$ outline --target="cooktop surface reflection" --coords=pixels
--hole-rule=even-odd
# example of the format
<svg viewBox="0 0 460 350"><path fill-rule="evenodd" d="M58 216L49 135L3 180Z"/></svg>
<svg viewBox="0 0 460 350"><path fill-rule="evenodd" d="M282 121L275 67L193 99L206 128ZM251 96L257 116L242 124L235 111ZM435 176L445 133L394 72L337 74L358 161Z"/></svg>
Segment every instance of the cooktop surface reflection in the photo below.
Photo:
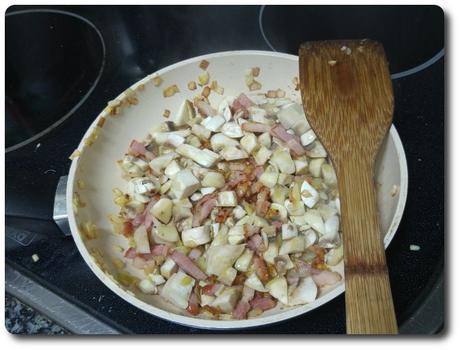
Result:
<svg viewBox="0 0 460 350"><path fill-rule="evenodd" d="M6 149L10 150L33 140L71 115L86 99L95 87L102 73L104 62L105 49L103 39L97 28L85 18L63 11L40 10L40 11L28 10L8 13L5 22L6 34L6 119Z"/></svg>

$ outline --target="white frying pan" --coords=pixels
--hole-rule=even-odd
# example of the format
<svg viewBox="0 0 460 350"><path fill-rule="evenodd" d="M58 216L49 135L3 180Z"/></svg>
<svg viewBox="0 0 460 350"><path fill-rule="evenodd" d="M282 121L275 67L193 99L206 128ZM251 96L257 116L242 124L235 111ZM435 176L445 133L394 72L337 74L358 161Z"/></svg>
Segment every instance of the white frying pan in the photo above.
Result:
<svg viewBox="0 0 460 350"><path fill-rule="evenodd" d="M212 54L194 58L171 65L157 72L163 79L162 85L157 87L151 82L152 74L132 86L133 91L141 84L145 86L143 90L137 92L138 104L124 107L118 116L110 116L105 110L99 115L84 136L78 148L82 154L71 163L67 189L67 210L69 214L69 222L73 237L82 256L94 273L105 285L122 298L145 312L170 321L193 327L216 329L244 328L270 324L291 318L310 311L331 300L344 291L344 283L322 290L316 302L305 305L272 309L255 318L246 320L212 320L193 317L165 301L159 296L145 295L135 290L126 290L111 277L116 275L117 270L112 263L113 257L122 257L122 252L116 250L115 246L127 247L127 240L122 236L117 236L111 233L111 226L107 218L109 214L117 213L117 207L113 204L112 190L115 186L124 189L124 181L115 162L123 157L131 140L144 138L152 126L164 121L163 113L166 108L175 114L182 99L191 98L198 92L188 90L187 83L192 80L196 80L201 71L198 63L205 58L210 62L208 69L212 80L216 80L225 90L224 95L235 95L247 90L244 79L245 70L252 67L261 67L258 79L262 84L262 91L281 88L287 91L287 95L293 97L300 102L300 91L294 91L293 78L298 75L298 56L262 51L233 51ZM378 184L378 202L382 232L386 248L390 243L401 220L406 199L408 182L406 160L401 141L393 125L382 147L381 155L376 167L376 177ZM79 227L87 222L93 222L98 228L97 238L92 240L84 240L79 233ZM106 117L105 124L100 130L97 140L90 146L86 146L84 141L92 132L101 117ZM76 191L85 205L76 215L72 208L72 199ZM163 98L163 89L175 83L181 91L170 98ZM210 99L213 104L220 99L212 92ZM78 185L79 180L84 182L87 188L81 190ZM335 268L343 274L343 264ZM116 99L122 99L125 94L121 94Z"/></svg>

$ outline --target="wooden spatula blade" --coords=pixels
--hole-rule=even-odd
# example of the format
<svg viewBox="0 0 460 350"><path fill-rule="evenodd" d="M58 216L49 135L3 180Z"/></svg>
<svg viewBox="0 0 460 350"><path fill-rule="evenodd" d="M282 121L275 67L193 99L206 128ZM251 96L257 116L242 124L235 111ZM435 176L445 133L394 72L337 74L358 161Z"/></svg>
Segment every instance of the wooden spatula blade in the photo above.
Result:
<svg viewBox="0 0 460 350"><path fill-rule="evenodd" d="M308 120L318 137L327 150L337 173L341 207L341 222L344 252L346 292L345 291L347 328L348 334L397 334L397 327L377 209L374 182L374 164L376 155L384 137L390 127L393 113L393 92L387 63L383 47L375 41L365 40L363 41L336 41L314 42L303 44L299 51L300 84L304 109Z"/></svg>
<svg viewBox="0 0 460 350"><path fill-rule="evenodd" d="M324 141L326 147L333 156L339 156L341 150L335 150L334 146L342 147L344 143L359 147L373 159L386 132L391 124L394 104L392 86L384 50L382 46L377 42L369 40L360 41L329 41L305 43L300 48L300 79L304 108L310 123L316 132L329 134ZM329 139L346 138L339 143L333 142L329 144ZM342 127L347 127L347 134L342 134ZM369 133L376 137L368 138Z"/></svg>

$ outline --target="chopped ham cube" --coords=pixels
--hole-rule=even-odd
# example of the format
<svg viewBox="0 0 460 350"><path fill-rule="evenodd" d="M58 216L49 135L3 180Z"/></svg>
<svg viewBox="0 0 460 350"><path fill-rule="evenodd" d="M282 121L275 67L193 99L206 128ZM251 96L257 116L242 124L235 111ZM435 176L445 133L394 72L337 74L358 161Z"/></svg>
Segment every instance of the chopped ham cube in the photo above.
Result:
<svg viewBox="0 0 460 350"><path fill-rule="evenodd" d="M273 308L276 306L276 302L273 298L269 297L264 297L262 298L254 298L250 303L251 307L254 309L260 309L263 311L265 311Z"/></svg>
<svg viewBox="0 0 460 350"><path fill-rule="evenodd" d="M233 318L238 319L245 319L247 316L248 311L252 308L251 307L250 303L246 301L240 300L232 313Z"/></svg>
<svg viewBox="0 0 460 350"><path fill-rule="evenodd" d="M193 261L188 257L178 251L174 251L171 255L171 257L182 270L194 278L199 280L203 280L207 278L207 275L202 271L201 271L199 267L195 265Z"/></svg>
<svg viewBox="0 0 460 350"><path fill-rule="evenodd" d="M277 138L286 143L286 144L289 148L296 156L300 156L304 154L305 152L304 148L302 146L298 137L287 132L281 124L276 124L269 130L271 135Z"/></svg>
<svg viewBox="0 0 460 350"><path fill-rule="evenodd" d="M248 249L252 250L259 253L263 252L267 249L266 248L263 243L263 240L260 234L257 233L257 234L252 235L247 244Z"/></svg>
<svg viewBox="0 0 460 350"><path fill-rule="evenodd" d="M264 167L262 166L258 166L256 167L255 168L254 173L257 178L258 180L264 172Z"/></svg>
<svg viewBox="0 0 460 350"><path fill-rule="evenodd" d="M146 153L146 149L143 143L141 143L133 139L129 147L130 151L135 155L143 155Z"/></svg>
<svg viewBox="0 0 460 350"><path fill-rule="evenodd" d="M205 295L211 296L215 295L216 292L221 289L222 285L220 284L208 284L201 289L201 293Z"/></svg>
<svg viewBox="0 0 460 350"><path fill-rule="evenodd" d="M241 127L242 129L249 132L258 133L262 133L269 132L271 129L272 128L268 125L260 123L254 122L246 122L241 125Z"/></svg>
<svg viewBox="0 0 460 350"><path fill-rule="evenodd" d="M217 194L213 193L212 194L208 194L202 197L195 205L193 209L194 214L192 224L193 227L199 227L203 221L208 218L211 212L217 204Z"/></svg>
<svg viewBox="0 0 460 350"><path fill-rule="evenodd" d="M244 110L246 110L253 105L253 102L243 93L241 93L234 101L231 107L233 111Z"/></svg>
<svg viewBox="0 0 460 350"><path fill-rule="evenodd" d="M136 249L132 247L131 247L125 251L124 256L129 259L134 259L137 255Z"/></svg>
<svg viewBox="0 0 460 350"><path fill-rule="evenodd" d="M151 248L151 254L155 256L162 256L166 257L168 255L169 251L169 247L166 245L158 244L160 245L156 245Z"/></svg>
<svg viewBox="0 0 460 350"><path fill-rule="evenodd" d="M197 295L196 296L195 292L192 292L189 298L189 303L187 309L188 312L193 315L197 315L198 314L200 310L199 305L199 301Z"/></svg>

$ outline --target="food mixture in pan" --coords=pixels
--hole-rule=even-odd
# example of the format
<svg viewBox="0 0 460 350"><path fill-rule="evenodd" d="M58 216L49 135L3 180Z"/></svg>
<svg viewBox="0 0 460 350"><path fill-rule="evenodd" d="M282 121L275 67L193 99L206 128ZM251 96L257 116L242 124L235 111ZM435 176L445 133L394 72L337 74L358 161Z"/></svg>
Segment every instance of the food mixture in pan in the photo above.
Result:
<svg viewBox="0 0 460 350"><path fill-rule="evenodd" d="M115 203L121 207L119 213L111 217L114 231L125 236L131 247L124 252L125 262L140 270L144 277L136 281L136 287L145 294L158 294L171 303L193 315L218 319L244 319L256 316L279 305L294 306L313 302L318 296L320 288L338 283L343 277L330 269L342 260L342 247L339 232L339 204L336 176L325 151L306 121L302 106L288 98L282 89L263 93L252 92L223 97L218 105L211 105L205 93L183 102L177 114L165 113L166 121L152 130L145 140L132 140L125 157L118 162L127 185L125 191L114 189Z"/></svg>

